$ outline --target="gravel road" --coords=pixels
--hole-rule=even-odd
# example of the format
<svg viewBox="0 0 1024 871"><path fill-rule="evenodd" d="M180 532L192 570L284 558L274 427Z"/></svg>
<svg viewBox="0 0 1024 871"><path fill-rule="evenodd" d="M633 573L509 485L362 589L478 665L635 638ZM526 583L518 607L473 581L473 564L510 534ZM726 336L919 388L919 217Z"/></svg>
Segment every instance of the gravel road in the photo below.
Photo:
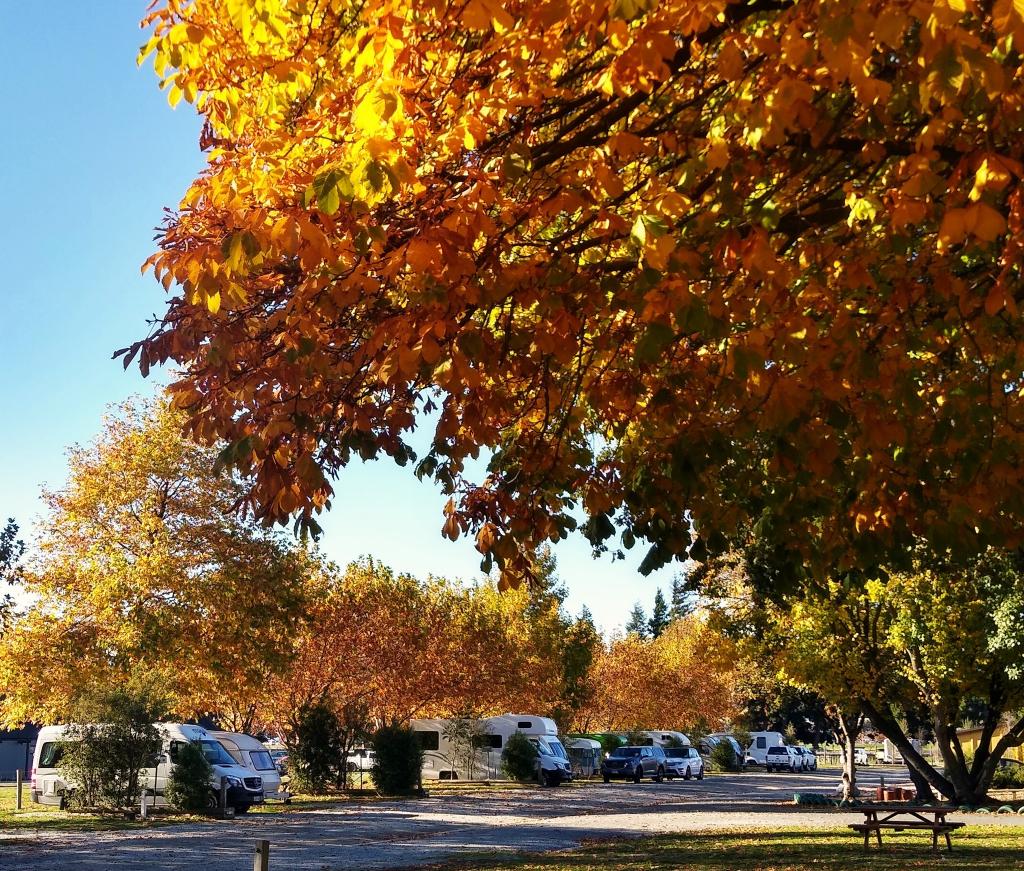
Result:
<svg viewBox="0 0 1024 871"><path fill-rule="evenodd" d="M839 772L825 771L800 775L750 773L738 776L714 776L702 781L605 785L530 791L516 790L440 795L417 801L371 802L276 815L253 815L239 820L156 828L140 832L81 833L5 832L0 853L0 871L62 871L66 869L136 871L250 871L252 852L256 839L267 838L272 844L271 868L292 871L333 871L406 867L439 862L462 853L484 851L542 851L571 848L588 838L722 829L767 828L821 828L863 820L860 814L801 810L784 804L797 791L832 792ZM1024 817L985 817L983 823L1024 826Z"/></svg>

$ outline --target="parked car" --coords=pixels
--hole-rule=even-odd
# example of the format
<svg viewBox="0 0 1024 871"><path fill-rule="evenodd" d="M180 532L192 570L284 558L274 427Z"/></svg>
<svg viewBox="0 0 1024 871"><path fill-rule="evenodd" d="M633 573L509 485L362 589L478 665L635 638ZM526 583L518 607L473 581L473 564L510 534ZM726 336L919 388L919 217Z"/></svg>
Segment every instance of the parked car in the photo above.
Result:
<svg viewBox="0 0 1024 871"><path fill-rule="evenodd" d="M801 754L804 763L803 767L805 771L810 770L816 770L818 766L817 757L814 751L810 748L798 745L794 748Z"/></svg>
<svg viewBox="0 0 1024 871"><path fill-rule="evenodd" d="M704 760L696 749L691 747L669 747L664 749L666 760L666 776L670 779L678 777L688 780L695 776L698 780L704 779L705 767Z"/></svg>
<svg viewBox="0 0 1024 871"><path fill-rule="evenodd" d="M854 765L869 765L869 757L867 749L863 748L855 748L854 755Z"/></svg>
<svg viewBox="0 0 1024 871"><path fill-rule="evenodd" d="M787 770L793 772L801 770L803 766L802 758L794 747L778 745L768 748L765 757L765 765L768 772Z"/></svg>
<svg viewBox="0 0 1024 871"><path fill-rule="evenodd" d="M657 746L625 746L617 748L602 761L601 773L606 784L612 779L631 779L638 784L643 777L649 777L660 783L665 776L667 768L667 760L664 749Z"/></svg>

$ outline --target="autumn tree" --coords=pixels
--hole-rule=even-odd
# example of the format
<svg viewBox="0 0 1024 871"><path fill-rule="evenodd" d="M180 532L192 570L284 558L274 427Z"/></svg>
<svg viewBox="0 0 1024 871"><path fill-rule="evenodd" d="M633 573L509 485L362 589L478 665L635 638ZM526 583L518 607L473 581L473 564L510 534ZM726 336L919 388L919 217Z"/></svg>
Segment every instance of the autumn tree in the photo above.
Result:
<svg viewBox="0 0 1024 871"><path fill-rule="evenodd" d="M995 768L1006 749L1024 742L1024 719L1017 713L1024 708L1024 674L1018 665L1024 648L1024 601L1021 554L992 551L966 565L918 548L911 572L888 572L869 578L852 574L819 584L804 584L799 595L780 598L764 553L755 549L727 566L732 589L738 572L746 571L750 586L745 595L725 597L721 613L755 641L753 646L797 686L814 689L832 703L848 750L847 771L852 789L852 750L862 713L899 748L925 798L933 791L965 803L982 801ZM920 719L922 711L930 724L942 761L941 769L933 765L913 746L906 722ZM970 715L980 717L984 729L974 759L966 758L955 731ZM705 578L709 595L715 596L715 571Z"/></svg>
<svg viewBox="0 0 1024 871"><path fill-rule="evenodd" d="M178 715L189 716L218 710L225 686L241 692L259 685L268 669L274 666L302 608L303 557L273 532L239 516L231 507L246 495L243 483L232 475L214 472L216 453L182 438L183 415L156 401L127 403L109 416L95 442L69 450L69 479L64 488L44 493L49 512L34 557L26 564L19 590L29 603L7 634L0 658L3 722L54 721L69 716L77 696L92 689L116 687L147 672L159 679Z"/></svg>
<svg viewBox="0 0 1024 871"><path fill-rule="evenodd" d="M646 639L635 633L614 640L596 657L592 670L593 695L579 716L578 724L592 730L682 729L718 727L732 720L737 712L735 688L735 647L724 635L711 628L701 615L672 622L658 638Z"/></svg>
<svg viewBox="0 0 1024 871"><path fill-rule="evenodd" d="M595 544L649 542L644 572L689 553L699 560L745 519L772 515L781 540L794 541L817 573L897 559L914 536L966 552L1019 542L1024 490L1020 378L1024 360L1019 311L1024 143L1019 134L1024 17L1013 0L843 0L661 0L394 2L279 0L156 0L145 47L172 105L185 99L202 115L208 164L167 219L150 266L171 297L150 334L123 352L143 367L174 363L173 393L196 439L227 442L222 459L256 476L248 495L261 518L311 524L332 499L334 475L355 457L390 456L447 492L444 535L469 535L509 583L531 573L536 544L569 535L585 512L584 532ZM407 434L428 420L434 435L426 456L415 457ZM490 454L485 477L466 470L482 448Z"/></svg>

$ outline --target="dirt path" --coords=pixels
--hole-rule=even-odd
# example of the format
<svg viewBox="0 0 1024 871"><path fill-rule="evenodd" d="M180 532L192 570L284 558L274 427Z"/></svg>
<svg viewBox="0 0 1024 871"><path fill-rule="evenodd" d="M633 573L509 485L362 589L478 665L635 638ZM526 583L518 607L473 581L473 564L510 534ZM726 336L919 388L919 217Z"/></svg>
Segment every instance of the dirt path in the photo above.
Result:
<svg viewBox="0 0 1024 871"><path fill-rule="evenodd" d="M528 791L516 790L432 797L424 800L353 805L276 815L254 815L241 820L159 828L138 832L80 833L5 833L0 851L0 871L63 871L69 869L136 871L248 871L251 867L254 841L264 837L272 843L271 868L283 871L331 871L390 868L435 863L462 853L485 851L541 851L572 848L587 838L707 830L769 828L824 828L863 820L860 814L803 811L781 804L796 791L824 791L836 776L824 772L817 775L748 775L666 784L598 784L582 788ZM984 824L1024 825L1024 817L983 817Z"/></svg>

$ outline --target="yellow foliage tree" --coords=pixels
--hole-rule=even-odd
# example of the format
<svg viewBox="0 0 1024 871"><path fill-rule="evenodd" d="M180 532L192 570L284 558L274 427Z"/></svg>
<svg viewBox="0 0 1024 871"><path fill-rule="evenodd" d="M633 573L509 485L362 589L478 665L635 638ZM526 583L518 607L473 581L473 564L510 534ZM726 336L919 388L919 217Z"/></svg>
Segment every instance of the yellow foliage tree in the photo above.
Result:
<svg viewBox="0 0 1024 871"><path fill-rule="evenodd" d="M102 432L92 444L69 451L69 481L63 489L45 493L49 510L36 552L25 569L21 590L31 604L13 622L0 653L1 717L6 724L67 718L77 696L90 686L114 685L141 671L156 674L178 714L193 715L220 710L227 691L245 696L242 687L257 685L277 662L303 608L302 578L307 568L305 556L284 544L280 536L240 517L232 508L244 499L245 487L234 475L213 473L216 454L182 438L184 415L155 402L129 402L107 418Z"/></svg>

